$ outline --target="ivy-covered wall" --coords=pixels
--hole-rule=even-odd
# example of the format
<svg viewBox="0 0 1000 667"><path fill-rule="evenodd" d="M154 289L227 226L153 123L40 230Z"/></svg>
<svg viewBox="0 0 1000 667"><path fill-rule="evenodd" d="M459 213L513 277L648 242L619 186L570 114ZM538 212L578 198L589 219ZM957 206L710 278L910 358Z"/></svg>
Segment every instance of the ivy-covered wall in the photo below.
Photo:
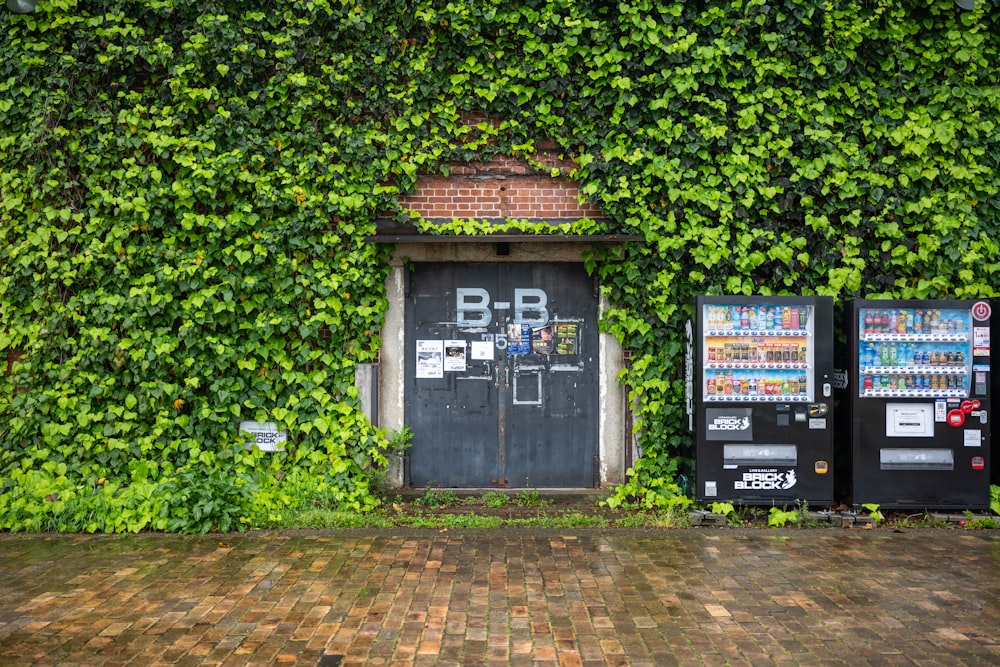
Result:
<svg viewBox="0 0 1000 667"><path fill-rule="evenodd" d="M396 210L419 172L438 173L446 163L505 155L530 159L539 143L552 140L579 167L573 177L622 232L643 237L619 256L591 262L615 306L602 325L633 352L627 381L637 394L644 456L619 498L667 503L677 467L690 452L681 400L683 325L696 293L776 293L916 297L987 297L997 290L998 248L1000 6L990 0L965 13L948 0L660 2L431 0L307 1L239 3L160 0L44 1L33 15L0 14L0 358L11 358L0 382L0 529L199 530L275 524L286 510L312 501L367 510L378 502L373 490L387 440L361 415L352 381L356 364L377 359L384 308L385 251L364 241L380 212ZM241 420L275 421L290 432L286 453L246 452L236 428ZM501 121L468 126L459 119L477 113Z"/></svg>

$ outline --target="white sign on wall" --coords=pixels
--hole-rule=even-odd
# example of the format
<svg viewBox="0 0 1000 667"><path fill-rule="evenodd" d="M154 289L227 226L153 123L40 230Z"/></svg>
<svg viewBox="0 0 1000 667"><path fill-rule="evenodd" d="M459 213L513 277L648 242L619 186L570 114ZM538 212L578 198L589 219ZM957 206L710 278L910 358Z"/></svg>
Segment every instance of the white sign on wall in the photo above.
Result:
<svg viewBox="0 0 1000 667"><path fill-rule="evenodd" d="M284 451L284 443L287 442L287 431L279 431L276 423L270 422L243 421L240 424L239 430L250 434L254 438L252 442L247 444L247 449L252 445L265 452L271 452Z"/></svg>

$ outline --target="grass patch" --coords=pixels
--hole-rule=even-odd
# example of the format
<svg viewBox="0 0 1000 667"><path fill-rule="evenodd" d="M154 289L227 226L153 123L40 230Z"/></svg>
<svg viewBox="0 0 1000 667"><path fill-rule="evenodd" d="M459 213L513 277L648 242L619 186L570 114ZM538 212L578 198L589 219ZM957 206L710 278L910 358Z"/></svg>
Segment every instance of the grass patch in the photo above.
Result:
<svg viewBox="0 0 1000 667"><path fill-rule="evenodd" d="M505 527L555 528L561 529L574 528L603 528L612 527L612 523L602 517L583 513L575 510L563 513L552 513L540 512L531 517L508 518L478 514L474 512L448 513L430 513L419 510L412 514L398 510L394 513L379 512L364 514L349 511L312 508L292 513L274 527L296 529L381 529L399 527L437 529L495 529ZM656 524L648 522L641 525L651 526Z"/></svg>
<svg viewBox="0 0 1000 667"><path fill-rule="evenodd" d="M425 493L418 498L414 500L414 504L420 505L430 508L445 508L455 506L462 503L462 499L452 490L432 489L425 490Z"/></svg>
<svg viewBox="0 0 1000 667"><path fill-rule="evenodd" d="M381 514L362 514L358 512L320 508L312 508L296 512L282 520L280 527L287 528L311 528L315 529L330 528L334 529L351 528L389 528L395 525L393 520Z"/></svg>
<svg viewBox="0 0 1000 667"><path fill-rule="evenodd" d="M490 529L502 527L504 521L497 517L484 516L473 513L451 514L430 515L420 514L397 517L396 525L417 528L452 529L470 528L481 529Z"/></svg>
<svg viewBox="0 0 1000 667"><path fill-rule="evenodd" d="M680 528L691 527L689 511L672 508L668 508L662 511L650 513L644 512L636 512L630 513L614 521L614 526L621 528Z"/></svg>
<svg viewBox="0 0 1000 667"><path fill-rule="evenodd" d="M552 500L547 500L542 497L537 489L533 489L531 490L525 490L516 495L515 502L519 507L539 507L552 504Z"/></svg>
<svg viewBox="0 0 1000 667"><path fill-rule="evenodd" d="M483 495L480 500L483 505L490 508L499 508L507 506L510 502L510 498L508 494L498 491L490 491Z"/></svg>

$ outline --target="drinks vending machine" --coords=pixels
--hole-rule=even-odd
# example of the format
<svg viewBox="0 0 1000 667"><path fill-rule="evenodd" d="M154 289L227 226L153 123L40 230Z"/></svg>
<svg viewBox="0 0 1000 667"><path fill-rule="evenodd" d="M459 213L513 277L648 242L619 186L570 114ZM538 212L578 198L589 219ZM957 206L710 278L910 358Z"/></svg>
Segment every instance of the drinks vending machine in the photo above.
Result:
<svg viewBox="0 0 1000 667"><path fill-rule="evenodd" d="M726 501L752 505L780 505L802 500L819 505L832 504L834 499L833 470L833 303L831 297L762 297L704 296L696 300L692 406L696 439L697 501L702 502Z"/></svg>
<svg viewBox="0 0 1000 667"><path fill-rule="evenodd" d="M845 309L847 340L837 351L838 368L846 368L845 379L839 392L842 435L850 437L849 454L841 465L843 481L849 481L846 493L854 506L872 502L886 508L986 509L989 504L990 462L989 442L990 308L989 301L926 300L920 301L854 300Z"/></svg>

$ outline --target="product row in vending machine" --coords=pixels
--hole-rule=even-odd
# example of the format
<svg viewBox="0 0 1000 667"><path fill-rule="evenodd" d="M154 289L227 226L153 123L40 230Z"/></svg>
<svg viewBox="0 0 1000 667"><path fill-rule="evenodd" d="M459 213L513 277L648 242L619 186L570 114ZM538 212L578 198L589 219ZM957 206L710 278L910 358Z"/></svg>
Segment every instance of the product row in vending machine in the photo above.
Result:
<svg viewBox="0 0 1000 667"><path fill-rule="evenodd" d="M905 507L978 509L988 507L990 474L989 435L989 332L991 309L988 301L913 301L857 300L845 304L839 332L834 321L834 305L831 297L762 297L707 296L697 298L693 346L692 416L696 432L697 499L701 502L724 501L771 506L805 500L813 505L877 503L886 508Z"/></svg>

